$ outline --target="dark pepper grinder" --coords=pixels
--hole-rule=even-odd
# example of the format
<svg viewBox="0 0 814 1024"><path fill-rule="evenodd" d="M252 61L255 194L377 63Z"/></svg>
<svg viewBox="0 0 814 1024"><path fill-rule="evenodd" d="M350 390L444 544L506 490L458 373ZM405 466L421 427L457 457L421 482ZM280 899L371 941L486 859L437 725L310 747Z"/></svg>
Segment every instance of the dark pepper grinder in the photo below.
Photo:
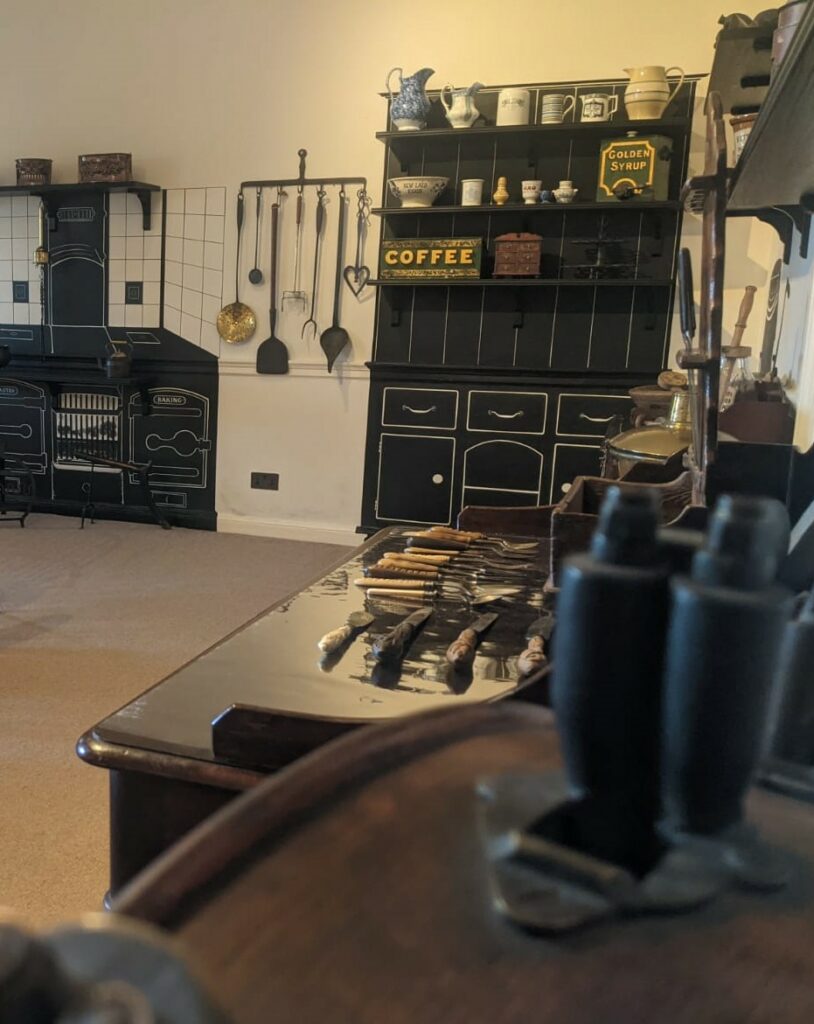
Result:
<svg viewBox="0 0 814 1024"><path fill-rule="evenodd" d="M743 801L760 755L768 713L770 694L784 629L792 610L791 594L775 583L778 567L788 545L789 523L785 508L774 499L724 495L715 506L704 547L693 557L691 575L673 579L664 676L663 738L663 798L666 814L664 825L668 834L685 833L713 836L742 821Z"/></svg>
<svg viewBox="0 0 814 1024"><path fill-rule="evenodd" d="M660 691L669 594L667 565L663 563L657 541L659 502L651 490L614 487L607 493L589 551L566 560L562 574L553 647L552 697L569 786L581 804L573 834L564 838L573 846L642 874L649 868L655 855L656 825L659 813L659 755Z"/></svg>

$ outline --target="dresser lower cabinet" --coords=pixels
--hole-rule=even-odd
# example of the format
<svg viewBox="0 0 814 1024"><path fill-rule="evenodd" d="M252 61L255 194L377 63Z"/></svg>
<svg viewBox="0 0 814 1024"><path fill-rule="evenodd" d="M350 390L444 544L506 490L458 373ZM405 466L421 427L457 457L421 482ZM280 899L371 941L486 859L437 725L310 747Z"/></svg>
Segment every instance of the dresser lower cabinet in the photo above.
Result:
<svg viewBox="0 0 814 1024"><path fill-rule="evenodd" d="M378 379L374 376L371 385L362 520L362 530L371 531L394 523L425 524L453 524L463 506L534 506L559 501L577 475L596 475L600 472L603 440L609 430L626 429L632 404L627 389L640 380L604 382L498 382L457 384Z"/></svg>

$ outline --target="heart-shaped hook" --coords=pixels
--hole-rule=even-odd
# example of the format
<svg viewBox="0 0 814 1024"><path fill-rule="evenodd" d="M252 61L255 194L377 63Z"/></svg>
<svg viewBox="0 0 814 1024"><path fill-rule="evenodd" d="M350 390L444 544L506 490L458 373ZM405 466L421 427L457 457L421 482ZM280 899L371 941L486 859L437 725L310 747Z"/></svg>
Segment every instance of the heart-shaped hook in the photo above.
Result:
<svg viewBox="0 0 814 1024"><path fill-rule="evenodd" d="M353 266L346 266L343 271L344 281L357 299L370 279L370 269L366 266L357 267Z"/></svg>

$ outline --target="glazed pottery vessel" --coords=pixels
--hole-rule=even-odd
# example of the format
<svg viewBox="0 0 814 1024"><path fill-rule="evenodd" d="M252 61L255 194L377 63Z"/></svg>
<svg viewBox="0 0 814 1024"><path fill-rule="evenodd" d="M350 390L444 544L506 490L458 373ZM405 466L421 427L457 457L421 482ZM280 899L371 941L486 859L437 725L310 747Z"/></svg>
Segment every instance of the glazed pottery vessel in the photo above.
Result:
<svg viewBox="0 0 814 1024"><path fill-rule="evenodd" d="M402 131L423 129L426 125L426 119L432 104L426 94L425 84L435 71L430 68L422 68L411 76L403 77L403 68L395 67L387 75L386 88L390 98L390 113L392 122L396 129ZM398 72L399 82L399 91L395 96L390 87L390 82L394 72Z"/></svg>
<svg viewBox="0 0 814 1024"><path fill-rule="evenodd" d="M482 206L483 198L484 179L464 179L461 183L461 206Z"/></svg>
<svg viewBox="0 0 814 1024"><path fill-rule="evenodd" d="M591 123L608 122L618 109L618 96L609 94L591 93L580 97L582 107L581 122Z"/></svg>
<svg viewBox="0 0 814 1024"><path fill-rule="evenodd" d="M507 179L504 175L498 178L496 190L493 194L493 200L496 205L503 205L509 200L509 193L507 187Z"/></svg>
<svg viewBox="0 0 814 1024"><path fill-rule="evenodd" d="M529 205L536 204L539 200L542 184L542 180L525 180L521 182L521 188L524 204Z"/></svg>
<svg viewBox="0 0 814 1024"><path fill-rule="evenodd" d="M642 66L624 69L630 80L625 91L625 106L629 120L652 120L659 119L684 82L685 74L681 68L677 67L664 68L663 66ZM671 72L677 73L680 79L671 90L667 79Z"/></svg>
<svg viewBox="0 0 814 1024"><path fill-rule="evenodd" d="M559 187L552 192L558 203L565 204L572 203L579 191L573 187L573 182L569 180L563 180L559 182Z"/></svg>
<svg viewBox="0 0 814 1024"><path fill-rule="evenodd" d="M483 88L482 83L476 82L467 88L455 89L450 85L445 86L441 92L440 98L446 112L446 118L452 128L458 129L470 128L480 116L480 112L475 105L473 97L476 92Z"/></svg>
<svg viewBox="0 0 814 1024"><path fill-rule="evenodd" d="M400 201L402 208L426 208L432 205L448 185L449 178L438 176L424 176L422 177L401 177L389 179L388 184L392 194Z"/></svg>
<svg viewBox="0 0 814 1024"><path fill-rule="evenodd" d="M561 123L565 118L575 107L575 97L571 95L553 93L543 95L541 109L541 123L548 124Z"/></svg>
<svg viewBox="0 0 814 1024"><path fill-rule="evenodd" d="M498 96L496 126L510 126L525 125L529 124L530 102L530 90L519 88L507 88L500 90Z"/></svg>

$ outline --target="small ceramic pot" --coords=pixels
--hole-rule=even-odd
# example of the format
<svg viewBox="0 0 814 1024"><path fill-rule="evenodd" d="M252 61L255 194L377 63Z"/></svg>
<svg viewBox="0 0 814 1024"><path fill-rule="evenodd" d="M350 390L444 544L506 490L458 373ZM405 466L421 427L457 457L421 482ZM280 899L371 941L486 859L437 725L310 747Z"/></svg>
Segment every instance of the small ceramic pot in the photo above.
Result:
<svg viewBox="0 0 814 1024"><path fill-rule="evenodd" d="M426 176L422 177L400 177L389 179L388 184L392 194L400 201L402 208L426 208L431 207L447 186L449 181L449 177L433 176Z"/></svg>
<svg viewBox="0 0 814 1024"><path fill-rule="evenodd" d="M461 183L461 206L482 206L483 198L484 179L464 179Z"/></svg>
<svg viewBox="0 0 814 1024"><path fill-rule="evenodd" d="M538 202L542 186L542 180L523 180L521 184L522 195L524 203L528 205L536 204Z"/></svg>
<svg viewBox="0 0 814 1024"><path fill-rule="evenodd" d="M758 115L754 113L737 116L733 116L730 121L733 132L734 144L734 162L737 163L740 158Z"/></svg>
<svg viewBox="0 0 814 1024"><path fill-rule="evenodd" d="M540 202L546 204L552 204L556 202L556 200L553 191L549 190L542 190L540 194Z"/></svg>
<svg viewBox="0 0 814 1024"><path fill-rule="evenodd" d="M567 204L572 203L579 191L573 187L573 182L569 180L561 180L558 188L552 192L557 202L561 204Z"/></svg>
<svg viewBox="0 0 814 1024"><path fill-rule="evenodd" d="M528 89L514 88L501 89L498 95L496 126L525 125L529 124L530 102L530 93Z"/></svg>

